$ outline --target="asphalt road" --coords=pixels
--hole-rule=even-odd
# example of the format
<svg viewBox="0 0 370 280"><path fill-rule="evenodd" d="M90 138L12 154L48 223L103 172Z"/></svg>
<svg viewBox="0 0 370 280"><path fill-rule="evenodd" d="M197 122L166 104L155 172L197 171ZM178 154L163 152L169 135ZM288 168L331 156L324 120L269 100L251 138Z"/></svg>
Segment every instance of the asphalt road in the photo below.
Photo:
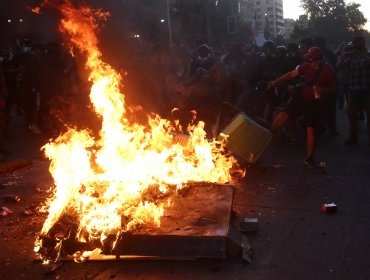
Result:
<svg viewBox="0 0 370 280"><path fill-rule="evenodd" d="M34 261L33 243L36 235L40 230L45 217L42 213L29 216L23 214L24 209L34 211L48 196L47 191L53 183L47 171L49 163L42 159L40 148L48 139L44 136L36 136L28 133L19 118L12 117L12 127L7 144L10 154L6 160L25 159L32 161L32 166L18 171L1 178L0 197L10 194L21 195L21 202L15 203L0 202L0 206L7 206L13 211L12 215L0 218L0 279L21 279L25 278L40 279L198 279L370 279L370 148L367 142L364 123L361 124L360 144L353 147L345 147L344 142L346 137L347 125L344 112L338 111L338 122L341 135L334 137L323 136L318 141L316 161L325 161L327 167L325 174L319 169L308 170L302 166L305 154L303 137L294 145L279 141L273 141L261 158L260 163L248 170L246 179L236 191L233 206L236 214L259 218L259 232L249 235L254 254L253 264L247 264L238 257L222 260L170 261L137 261L66 263L52 269ZM338 205L337 213L330 215L322 214L321 204L332 202Z"/></svg>

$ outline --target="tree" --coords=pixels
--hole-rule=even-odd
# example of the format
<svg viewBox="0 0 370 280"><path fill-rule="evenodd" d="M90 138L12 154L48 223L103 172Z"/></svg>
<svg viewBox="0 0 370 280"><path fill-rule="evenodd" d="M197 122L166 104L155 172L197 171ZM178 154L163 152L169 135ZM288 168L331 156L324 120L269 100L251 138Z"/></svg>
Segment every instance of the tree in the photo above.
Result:
<svg viewBox="0 0 370 280"><path fill-rule="evenodd" d="M348 20L347 25L349 31L357 31L362 29L365 24L366 24L367 20L364 16L362 12L359 10L360 4L352 3L350 3L346 8L346 12L348 16Z"/></svg>
<svg viewBox="0 0 370 280"><path fill-rule="evenodd" d="M344 0L301 0L301 6L306 12L309 18L309 30L307 30L307 34L320 34L333 44L336 44L344 40L347 40L355 34L364 31L363 28L367 21L367 20L363 14L359 9L360 5L355 3L346 4ZM297 34L292 35L296 36Z"/></svg>

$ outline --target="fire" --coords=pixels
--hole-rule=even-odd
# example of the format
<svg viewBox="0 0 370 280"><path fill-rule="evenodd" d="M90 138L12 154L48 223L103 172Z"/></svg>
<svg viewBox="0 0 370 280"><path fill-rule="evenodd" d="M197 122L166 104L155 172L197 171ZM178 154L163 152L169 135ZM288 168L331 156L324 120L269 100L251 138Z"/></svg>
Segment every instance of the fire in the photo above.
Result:
<svg viewBox="0 0 370 280"><path fill-rule="evenodd" d="M90 131L71 128L63 135L45 145L42 149L51 162L49 169L54 179L55 189L52 197L47 204L48 217L35 244L36 251L43 247L43 237L57 234L52 230L64 215L69 214L78 225L74 234L75 239L81 242L95 242L97 248L102 245L109 236L116 236L117 240L122 232L129 231L143 224L160 226L160 219L170 202L160 203L147 199L143 194L152 186L157 186L160 192L164 194L169 191L169 186L183 187L190 182L211 182L224 183L232 181L230 171L236 162L234 158L225 155L222 143L207 140L203 122L188 127L189 141L185 147L173 141L175 130L169 121L156 116L150 118L147 127L134 123L130 123L126 117L125 98L120 91L121 77L111 66L102 61L96 34L98 20L105 19L109 14L85 6L76 7L68 0L57 6L62 16L60 29L69 43L86 56L86 68L89 72L89 79L92 84L90 95L90 99L94 109L101 119L101 129L97 138Z"/></svg>

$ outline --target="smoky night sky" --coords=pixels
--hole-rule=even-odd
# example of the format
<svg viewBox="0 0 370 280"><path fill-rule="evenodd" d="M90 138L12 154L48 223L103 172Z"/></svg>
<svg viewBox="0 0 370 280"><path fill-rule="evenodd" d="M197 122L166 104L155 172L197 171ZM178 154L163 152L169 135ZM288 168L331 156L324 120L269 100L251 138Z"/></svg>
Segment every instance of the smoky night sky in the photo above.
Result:
<svg viewBox="0 0 370 280"><path fill-rule="evenodd" d="M44 43L57 40L59 36L56 31L57 19L55 12L49 11L40 15L35 14L31 12L30 7L36 7L41 1L28 0L30 1L14 0L2 0L0 3L0 30L2 35L1 48L6 48L14 46L15 40L17 37L24 38L28 38L35 42Z"/></svg>

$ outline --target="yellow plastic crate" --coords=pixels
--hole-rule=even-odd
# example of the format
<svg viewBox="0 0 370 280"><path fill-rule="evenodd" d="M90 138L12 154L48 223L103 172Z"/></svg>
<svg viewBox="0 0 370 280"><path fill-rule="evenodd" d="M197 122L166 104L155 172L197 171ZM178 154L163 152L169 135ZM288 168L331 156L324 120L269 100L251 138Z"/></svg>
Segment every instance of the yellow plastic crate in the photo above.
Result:
<svg viewBox="0 0 370 280"><path fill-rule="evenodd" d="M228 135L226 147L234 154L246 160L250 163L254 164L258 159L269 144L271 140L273 135L269 130L265 128L260 125L243 113L239 113L220 133L218 137L219 139L223 139L222 134Z"/></svg>

